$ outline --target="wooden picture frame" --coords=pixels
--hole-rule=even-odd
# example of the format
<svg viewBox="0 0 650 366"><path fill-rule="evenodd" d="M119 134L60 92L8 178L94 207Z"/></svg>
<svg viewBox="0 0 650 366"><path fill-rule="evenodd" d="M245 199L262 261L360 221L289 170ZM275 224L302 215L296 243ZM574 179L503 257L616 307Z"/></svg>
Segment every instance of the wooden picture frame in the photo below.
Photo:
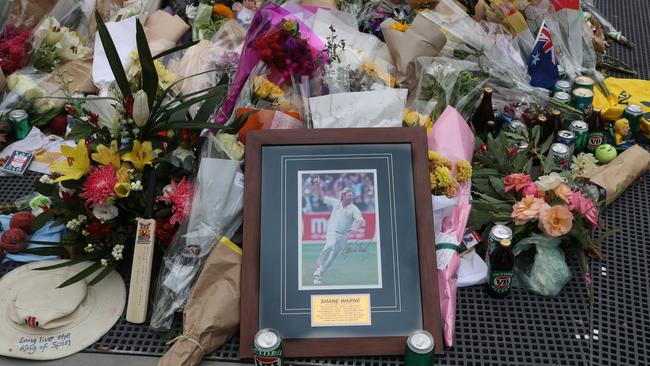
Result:
<svg viewBox="0 0 650 366"><path fill-rule="evenodd" d="M359 149L374 147L406 146L410 149L413 195L415 226L414 231L417 243L415 255L419 266L419 291L421 310L418 321L423 329L429 331L434 337L436 354L443 354L443 342L439 303L433 223L429 177L426 134L423 128L362 128L356 129L308 129L252 131L248 133L246 146L243 254L241 293L240 358L253 358L253 343L256 332L260 329L260 309L265 310L268 304L260 304L260 278L262 230L262 196L263 188L268 192L273 192L275 185L263 187L263 173L275 173L275 166L263 166L263 151L270 151L264 147L273 147L311 149L350 146ZM383 336L352 336L293 338L284 336L281 332L285 357L324 357L376 355L400 355L404 353L408 333ZM408 227L414 223L399 222L400 227ZM381 312L375 313L371 311L373 318L383 316ZM397 265L395 271L401 271Z"/></svg>

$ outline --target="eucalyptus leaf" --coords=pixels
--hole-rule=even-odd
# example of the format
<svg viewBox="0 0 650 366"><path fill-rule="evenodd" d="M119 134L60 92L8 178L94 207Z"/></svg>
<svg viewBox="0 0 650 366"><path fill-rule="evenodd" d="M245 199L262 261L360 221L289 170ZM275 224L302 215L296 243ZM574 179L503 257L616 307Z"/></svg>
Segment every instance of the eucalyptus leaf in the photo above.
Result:
<svg viewBox="0 0 650 366"><path fill-rule="evenodd" d="M552 134L551 134L542 145L540 148L538 153L541 154L546 154L549 150L551 145L552 145L555 136Z"/></svg>
<svg viewBox="0 0 650 366"><path fill-rule="evenodd" d="M81 139L88 139L92 134L96 132L96 128L89 124L84 122L77 122L72 126L70 133L67 134L65 138L67 140L72 140L77 141Z"/></svg>
<svg viewBox="0 0 650 366"><path fill-rule="evenodd" d="M540 127L539 125L535 125L534 127L533 125L532 131L531 129L533 136L533 146L539 146L539 141L541 136L540 133Z"/></svg>
<svg viewBox="0 0 650 366"><path fill-rule="evenodd" d="M228 76L224 75L214 88L214 91L222 91L222 93L213 95L213 96L205 100L199 109L194 118L195 121L201 121L199 122L207 121L212 114L220 107L226 94L227 87L228 83ZM225 88L221 87L225 85Z"/></svg>
<svg viewBox="0 0 650 366"><path fill-rule="evenodd" d="M116 83L123 97L125 97L131 94L131 92L127 76L115 47L115 45L105 24L102 19L100 13L96 9L95 15L97 26L97 30L103 47L109 64L115 78Z"/></svg>
<svg viewBox="0 0 650 366"><path fill-rule="evenodd" d="M98 274L88 283L88 286L92 286L98 283L102 280L109 274L118 266L119 262L114 262L109 264Z"/></svg>
<svg viewBox="0 0 650 366"><path fill-rule="evenodd" d="M53 217L53 212L50 210L43 212L37 216L33 220L30 228L32 233L35 232L45 226Z"/></svg>
<svg viewBox="0 0 650 366"><path fill-rule="evenodd" d="M159 79L153 60L147 39L142 25L138 19L136 19L136 40L139 59L142 71L142 88L148 96L148 105L150 109L154 106L158 89L158 83Z"/></svg>
<svg viewBox="0 0 650 366"><path fill-rule="evenodd" d="M89 276L96 271L102 267L102 266L99 262L95 262L78 273L58 286L57 288L63 288L78 282Z"/></svg>
<svg viewBox="0 0 650 366"><path fill-rule="evenodd" d="M200 41L201 40L197 40L195 41L189 42L172 48L168 50L162 52L154 56L153 57L154 60L179 51L185 49L189 48L199 43Z"/></svg>

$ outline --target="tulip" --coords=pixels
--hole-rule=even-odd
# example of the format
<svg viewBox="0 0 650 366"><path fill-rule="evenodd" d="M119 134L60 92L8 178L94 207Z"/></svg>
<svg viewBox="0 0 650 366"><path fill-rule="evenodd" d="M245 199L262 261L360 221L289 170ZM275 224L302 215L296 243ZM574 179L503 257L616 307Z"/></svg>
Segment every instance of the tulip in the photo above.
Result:
<svg viewBox="0 0 650 366"><path fill-rule="evenodd" d="M134 97L133 108L133 117L135 124L139 127L145 126L148 120L150 112L149 110L147 94L142 90L140 90L135 93Z"/></svg>

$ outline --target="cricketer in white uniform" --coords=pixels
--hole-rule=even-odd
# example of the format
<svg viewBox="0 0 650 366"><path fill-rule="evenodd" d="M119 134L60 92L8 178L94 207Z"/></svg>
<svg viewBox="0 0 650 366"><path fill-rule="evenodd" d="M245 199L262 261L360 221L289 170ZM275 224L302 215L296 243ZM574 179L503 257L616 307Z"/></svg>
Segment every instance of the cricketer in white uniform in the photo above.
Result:
<svg viewBox="0 0 650 366"><path fill-rule="evenodd" d="M320 285L322 276L326 273L334 260L339 254L345 246L350 232L359 230L365 223L360 210L352 203L353 195L350 188L344 188L340 194L340 200L324 195L320 188L319 179L315 178L316 191L327 205L332 207L332 212L328 224L326 236L326 243L319 256L315 272L313 274L313 281L314 285Z"/></svg>

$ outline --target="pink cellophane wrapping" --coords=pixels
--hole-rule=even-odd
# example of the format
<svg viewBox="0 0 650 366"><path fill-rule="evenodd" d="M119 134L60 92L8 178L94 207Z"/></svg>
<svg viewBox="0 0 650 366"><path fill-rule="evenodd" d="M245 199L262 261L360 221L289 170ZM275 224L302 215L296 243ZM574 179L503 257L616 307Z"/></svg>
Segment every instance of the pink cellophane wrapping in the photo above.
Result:
<svg viewBox="0 0 650 366"><path fill-rule="evenodd" d="M428 148L437 152L455 163L460 160L471 161L473 157L475 138L467 123L453 107L448 106L433 126L428 137ZM454 254L447 267L442 270L438 270L439 294L444 338L446 347L452 347L455 335L457 277L457 273L460 263L459 254ZM443 220L442 232L455 235L459 243L462 239L471 209L470 201L471 181L461 184L459 195L459 202L453 213Z"/></svg>
<svg viewBox="0 0 650 366"><path fill-rule="evenodd" d="M273 30L274 26L285 20L290 20L298 22L300 31L302 38L307 39L312 48L319 50L324 49L324 45L320 38L315 34L291 12L269 1L257 11L252 21L246 37L237 70L227 98L222 107L215 116L215 123L225 123L230 117L234 108L240 93L249 75L260 59L257 53L252 47L254 41L270 30Z"/></svg>

